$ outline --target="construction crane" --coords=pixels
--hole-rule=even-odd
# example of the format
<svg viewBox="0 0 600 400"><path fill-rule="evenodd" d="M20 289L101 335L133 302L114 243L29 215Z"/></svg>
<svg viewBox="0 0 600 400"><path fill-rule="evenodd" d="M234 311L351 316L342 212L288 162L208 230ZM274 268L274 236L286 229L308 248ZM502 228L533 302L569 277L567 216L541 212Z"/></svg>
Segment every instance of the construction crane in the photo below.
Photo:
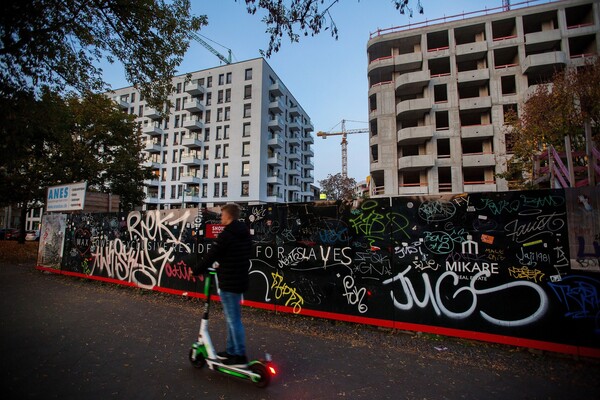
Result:
<svg viewBox="0 0 600 400"><path fill-rule="evenodd" d="M503 10L505 11L509 11L510 9L510 0L503 0Z"/></svg>
<svg viewBox="0 0 600 400"><path fill-rule="evenodd" d="M345 128L345 122L348 120L341 120L341 131L337 132L327 132L319 131L316 135L325 139L330 136L342 135L341 148L342 146L342 176L347 179L347 135L349 134L366 133L370 132L368 128L351 129L347 130ZM354 122L361 122L359 121L351 121Z"/></svg>
<svg viewBox="0 0 600 400"><path fill-rule="evenodd" d="M232 56L232 51L224 46L228 51L228 57L226 57L213 48L211 45L204 40L197 34L195 32L191 32L191 36L198 42L202 45L221 60L223 62L226 64L231 64Z"/></svg>

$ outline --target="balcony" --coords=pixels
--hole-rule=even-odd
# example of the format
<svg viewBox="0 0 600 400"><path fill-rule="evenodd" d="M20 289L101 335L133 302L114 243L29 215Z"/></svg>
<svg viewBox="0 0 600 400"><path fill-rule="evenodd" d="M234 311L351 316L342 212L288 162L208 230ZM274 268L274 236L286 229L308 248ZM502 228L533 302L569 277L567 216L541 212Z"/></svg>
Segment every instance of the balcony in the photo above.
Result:
<svg viewBox="0 0 600 400"><path fill-rule="evenodd" d="M302 168L304 168L306 170L314 170L314 164L310 159L308 160L304 160L302 163ZM310 175L309 179L313 179L312 175L311 177ZM306 176L305 178L307 178Z"/></svg>
<svg viewBox="0 0 600 400"><path fill-rule="evenodd" d="M403 145L419 144L423 143L428 140L432 139L434 131L434 125L428 125L426 126L421 126L404 128L399 130L397 134L397 140L398 144Z"/></svg>
<svg viewBox="0 0 600 400"><path fill-rule="evenodd" d="M293 135L288 138L288 143L291 145L295 146L299 146L300 144L300 140L299 136L295 135Z"/></svg>
<svg viewBox="0 0 600 400"><path fill-rule="evenodd" d="M159 185L159 179L146 179L148 180L144 180L143 183L145 186L152 187L158 187Z"/></svg>
<svg viewBox="0 0 600 400"><path fill-rule="evenodd" d="M283 183L283 178L278 174L272 174L267 176L267 183L271 184L275 184L282 185Z"/></svg>
<svg viewBox="0 0 600 400"><path fill-rule="evenodd" d="M192 184L197 185L201 183L201 178L193 174L184 174L182 175L181 175L179 180L181 183Z"/></svg>
<svg viewBox="0 0 600 400"><path fill-rule="evenodd" d="M482 84L489 81L489 69L480 69L478 70L472 70L459 72L457 75L457 79L459 83L469 82L475 84Z"/></svg>
<svg viewBox="0 0 600 400"><path fill-rule="evenodd" d="M163 134L164 132L161 128L155 125L150 125L142 128L142 133L151 136L159 136Z"/></svg>
<svg viewBox="0 0 600 400"><path fill-rule="evenodd" d="M270 128L276 131L280 131L283 130L285 124L283 119L280 117L275 117L275 118L268 121L268 128Z"/></svg>
<svg viewBox="0 0 600 400"><path fill-rule="evenodd" d="M181 144L186 147L191 148L198 148L202 147L202 141L195 136L184 136L182 139Z"/></svg>
<svg viewBox="0 0 600 400"><path fill-rule="evenodd" d="M115 99L115 101L118 107L125 110L128 110L130 106L130 103L124 100L120 99Z"/></svg>
<svg viewBox="0 0 600 400"><path fill-rule="evenodd" d="M285 104L280 98L278 99L273 101L269 103L269 111L271 111L275 113L280 114L285 110Z"/></svg>
<svg viewBox="0 0 600 400"><path fill-rule="evenodd" d="M267 159L267 163L270 165L279 165L283 164L283 158L277 153L270 155Z"/></svg>
<svg viewBox="0 0 600 400"><path fill-rule="evenodd" d="M546 71L550 72L562 69L567 63L567 55L561 51L554 51L554 52L535 54L526 57L522 67L524 74L531 73L536 73L542 71Z"/></svg>
<svg viewBox="0 0 600 400"><path fill-rule="evenodd" d="M480 41L478 42L474 42L457 45L455 50L457 58L460 58L461 61L476 59L478 59L485 55L488 49L487 41Z"/></svg>
<svg viewBox="0 0 600 400"><path fill-rule="evenodd" d="M369 63L367 72L370 77L372 72L376 71L380 74L387 74L393 72L394 68L394 58L391 56L386 56L374 60Z"/></svg>
<svg viewBox="0 0 600 400"><path fill-rule="evenodd" d="M433 154L429 154L425 155L421 155L407 156L398 158L398 170L417 170L429 168L435 166L435 158Z"/></svg>
<svg viewBox="0 0 600 400"><path fill-rule="evenodd" d="M305 156L315 157L314 156L314 152L311 147L309 147L307 148L302 150L302 154Z"/></svg>
<svg viewBox="0 0 600 400"><path fill-rule="evenodd" d="M477 97L462 99L459 100L459 104L460 110L468 110L487 109L491 109L491 96L484 96L482 97Z"/></svg>
<svg viewBox="0 0 600 400"><path fill-rule="evenodd" d="M407 72L417 70L422 70L423 56L421 52L412 52L414 53L401 54L394 57L395 72Z"/></svg>
<svg viewBox="0 0 600 400"><path fill-rule="evenodd" d="M269 88L270 93L271 93L275 96L282 96L283 94L283 86L281 83L277 82L275 83L273 83Z"/></svg>
<svg viewBox="0 0 600 400"><path fill-rule="evenodd" d="M298 106L294 106L289 109L289 113L291 117L296 117L300 115L300 110Z"/></svg>
<svg viewBox="0 0 600 400"><path fill-rule="evenodd" d="M314 144L314 138L311 134L307 133L304 138L304 142L308 144Z"/></svg>
<svg viewBox="0 0 600 400"><path fill-rule="evenodd" d="M300 156L299 152L296 151L288 154L288 159L292 161L298 161L300 160Z"/></svg>
<svg viewBox="0 0 600 400"><path fill-rule="evenodd" d="M396 110L398 117L411 118L418 118L423 116L431 110L432 106L432 98L420 98L418 99L412 99L403 101L397 104Z"/></svg>
<svg viewBox="0 0 600 400"><path fill-rule="evenodd" d="M495 181L479 181L469 182L465 181L463 185L463 191L468 193L479 192L493 192L497 191L497 189Z"/></svg>
<svg viewBox="0 0 600 400"><path fill-rule="evenodd" d="M281 148L284 146L284 142L280 135L278 134L273 134L268 140L267 144L272 147L275 148Z"/></svg>
<svg viewBox="0 0 600 400"><path fill-rule="evenodd" d="M267 193L267 202L282 202L283 200L283 196L281 193L277 192L273 192L271 193Z"/></svg>
<svg viewBox="0 0 600 400"><path fill-rule="evenodd" d="M304 128L306 132L313 132L314 130L314 124L313 126L312 122L308 121L305 125Z"/></svg>
<svg viewBox="0 0 600 400"><path fill-rule="evenodd" d="M186 102L183 109L192 113L195 113L204 111L205 107L199 100L193 99L193 100Z"/></svg>
<svg viewBox="0 0 600 400"><path fill-rule="evenodd" d="M300 166L296 166L298 167L291 168L286 171L288 174L288 176L301 176L301 168Z"/></svg>
<svg viewBox="0 0 600 400"><path fill-rule="evenodd" d="M160 115L158 111L154 108L149 107L145 107L143 116L154 120L160 119Z"/></svg>
<svg viewBox="0 0 600 400"><path fill-rule="evenodd" d="M486 125L479 125L465 126L461 127L461 138L477 138L494 137L494 130L492 124L488 124Z"/></svg>
<svg viewBox="0 0 600 400"><path fill-rule="evenodd" d="M429 193L429 187L427 183L417 183L415 184L406 184L398 186L398 195L425 195Z"/></svg>
<svg viewBox="0 0 600 400"><path fill-rule="evenodd" d="M205 87L197 82L191 82L186 85L186 87L185 91L189 94L193 96L196 96L205 93L206 91Z"/></svg>
<svg viewBox="0 0 600 400"><path fill-rule="evenodd" d="M147 140L145 143L145 145L144 150L150 153L158 153L161 151L161 147L160 142L156 142L152 140Z"/></svg>
<svg viewBox="0 0 600 400"><path fill-rule="evenodd" d="M288 124L290 131L299 131L300 129L300 123L297 121L293 121Z"/></svg>
<svg viewBox="0 0 600 400"><path fill-rule="evenodd" d="M146 198L144 200L145 203L148 204L159 204L160 202L158 195L158 193L148 193Z"/></svg>
<svg viewBox="0 0 600 400"><path fill-rule="evenodd" d="M559 29L554 29L550 30L529 33L525 35L525 43L528 48L532 48L531 46L535 47L535 45L551 42L561 42L561 33Z"/></svg>
<svg viewBox="0 0 600 400"><path fill-rule="evenodd" d="M201 164L201 159L198 157L192 154L183 154L180 161L182 164L190 166L200 166Z"/></svg>
<svg viewBox="0 0 600 400"><path fill-rule="evenodd" d="M182 123L182 127L187 129L191 131L198 131L202 129L203 129L203 122L199 120L195 120L191 119L193 120L187 120Z"/></svg>
<svg viewBox="0 0 600 400"><path fill-rule="evenodd" d="M463 154L463 167L488 167L496 165L495 155L492 153L478 153L476 154Z"/></svg>
<svg viewBox="0 0 600 400"><path fill-rule="evenodd" d="M429 69L424 71L419 71L406 73L400 76L396 79L395 86L397 92L401 92L403 95L420 93L424 87L428 86L430 79L430 73Z"/></svg>
<svg viewBox="0 0 600 400"><path fill-rule="evenodd" d="M161 164L156 160L148 160L144 162L143 161L142 166L145 168L155 169L159 169Z"/></svg>

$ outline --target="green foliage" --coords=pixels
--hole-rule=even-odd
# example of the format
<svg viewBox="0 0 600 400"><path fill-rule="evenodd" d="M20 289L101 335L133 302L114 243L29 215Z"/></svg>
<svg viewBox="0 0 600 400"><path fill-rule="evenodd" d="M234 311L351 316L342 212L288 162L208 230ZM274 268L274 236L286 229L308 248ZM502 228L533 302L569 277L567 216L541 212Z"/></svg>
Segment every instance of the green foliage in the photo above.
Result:
<svg viewBox="0 0 600 400"><path fill-rule="evenodd" d="M190 0L172 0L167 2L162 0L21 0L8 2L0 15L0 82L3 88L12 92L21 90L38 91L45 86L56 92L75 91L81 95L87 91L101 92L109 89L102 77L102 70L97 66L102 59L111 62L118 60L124 64L127 79L142 90L151 106L161 111L172 89L172 78L189 45L191 31L195 31L207 23L206 16L190 16Z"/></svg>
<svg viewBox="0 0 600 400"><path fill-rule="evenodd" d="M262 19L267 27L266 32L271 36L267 51L260 50L261 54L269 57L274 53L278 52L281 46L281 40L284 35L288 37L291 43L299 42L301 36L314 36L324 31L329 30L332 37L338 39L338 29L330 12L331 8L340 0L331 0L327 6L323 0L291 0L287 2L280 0L245 0L248 13L253 15L260 10L266 11ZM406 14L413 15L413 8L409 7L410 0L391 0L400 14ZM420 0L417 0L416 11L422 14L423 10Z"/></svg>
<svg viewBox="0 0 600 400"><path fill-rule="evenodd" d="M64 99L54 93L44 90L39 100L27 92L18 92L10 98L0 98L0 131L5 139L0 145L0 156L3 160L0 170L0 205L20 203L30 206L44 201L46 187L60 184L87 181L89 189L120 195L123 209L131 209L143 199L142 180L149 178L150 172L140 166L143 160L140 136L132 117L121 112L111 100L102 95L88 93L82 98L71 96Z"/></svg>
<svg viewBox="0 0 600 400"><path fill-rule="evenodd" d="M326 179L318 181L321 186L321 191L327 194L327 200L350 200L355 198L355 194L356 180L353 178L345 177L340 173L333 175L329 174Z"/></svg>

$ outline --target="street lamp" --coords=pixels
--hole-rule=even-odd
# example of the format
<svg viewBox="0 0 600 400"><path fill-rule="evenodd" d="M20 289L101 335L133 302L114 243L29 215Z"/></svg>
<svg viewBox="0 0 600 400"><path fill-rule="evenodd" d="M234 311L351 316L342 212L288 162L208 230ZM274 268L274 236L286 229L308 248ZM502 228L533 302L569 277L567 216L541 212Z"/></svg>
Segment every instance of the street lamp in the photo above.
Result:
<svg viewBox="0 0 600 400"><path fill-rule="evenodd" d="M188 195L192 193L192 192L193 191L188 188L187 188L183 190L182 205L182 209L185 208L185 198L186 192Z"/></svg>

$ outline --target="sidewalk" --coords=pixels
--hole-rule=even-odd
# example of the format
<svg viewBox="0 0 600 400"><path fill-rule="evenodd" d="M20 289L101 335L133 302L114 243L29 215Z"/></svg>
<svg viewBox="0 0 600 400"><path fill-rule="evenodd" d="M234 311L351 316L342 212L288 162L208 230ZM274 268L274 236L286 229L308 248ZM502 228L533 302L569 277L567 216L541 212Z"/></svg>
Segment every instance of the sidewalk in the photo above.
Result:
<svg viewBox="0 0 600 400"><path fill-rule="evenodd" d="M268 388L262 389L230 377L219 375L207 369L196 369L188 362L188 350L196 337L202 310L201 301L39 272L29 265L15 265L3 263L0 267L0 287L2 384L9 399L204 399L567 399L600 399L600 360L578 360L554 354L534 354L525 349L426 335L418 335L251 309L243 309L248 341L249 357L259 357L266 351L271 353L279 372ZM211 315L211 335L216 348L224 346L224 333L221 310L218 304Z"/></svg>

